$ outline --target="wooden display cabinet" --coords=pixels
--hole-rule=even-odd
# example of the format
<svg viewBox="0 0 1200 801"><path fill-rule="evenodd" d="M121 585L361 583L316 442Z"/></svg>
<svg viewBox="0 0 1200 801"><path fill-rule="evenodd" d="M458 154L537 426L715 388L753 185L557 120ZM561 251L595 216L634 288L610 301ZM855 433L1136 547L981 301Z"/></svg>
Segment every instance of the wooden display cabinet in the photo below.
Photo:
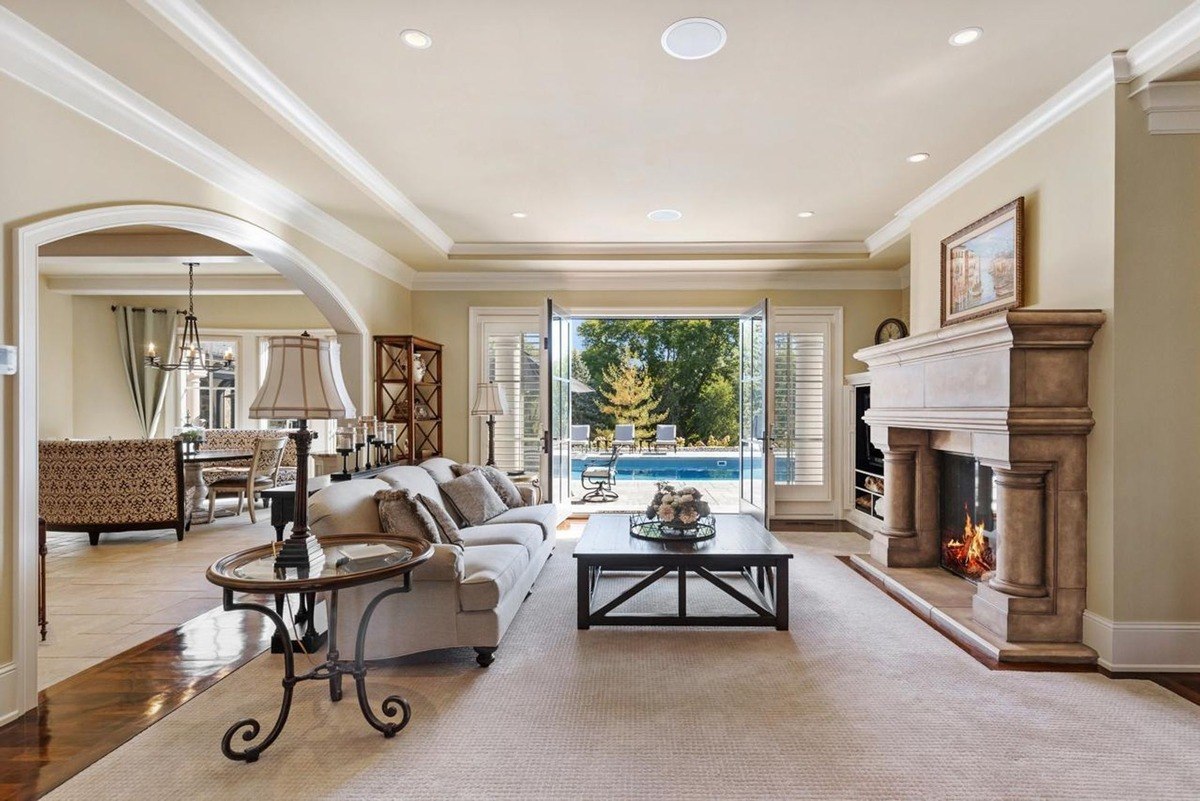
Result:
<svg viewBox="0 0 1200 801"><path fill-rule="evenodd" d="M443 378L442 345L412 335L385 335L375 337L375 408L379 421L398 424L395 448L397 461L405 461L415 464L443 453L442 417L443 411Z"/></svg>

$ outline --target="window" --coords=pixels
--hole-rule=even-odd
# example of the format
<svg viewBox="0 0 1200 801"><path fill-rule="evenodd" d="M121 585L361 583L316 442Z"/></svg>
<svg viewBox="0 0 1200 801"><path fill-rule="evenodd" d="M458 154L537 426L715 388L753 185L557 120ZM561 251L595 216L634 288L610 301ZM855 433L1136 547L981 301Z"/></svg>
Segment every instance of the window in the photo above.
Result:
<svg viewBox="0 0 1200 801"><path fill-rule="evenodd" d="M775 483L779 485L821 486L826 483L829 457L826 440L828 429L827 376L828 350L827 335L821 331L790 331L776 332L774 346L775 368L775 416L774 425Z"/></svg>
<svg viewBox="0 0 1200 801"><path fill-rule="evenodd" d="M236 339L201 338L201 346L210 361L222 360L231 351L234 355L235 363L232 368L211 373L195 374L179 371L180 403L180 426L190 422L208 428L236 428L238 419L237 364L240 342Z"/></svg>
<svg viewBox="0 0 1200 801"><path fill-rule="evenodd" d="M540 368L541 350L540 333L535 330L525 330L511 324L485 325L483 379L500 385L509 412L495 420L495 455L497 467L508 471L523 470L534 474L539 471L542 448L542 425L540 413ZM480 441L486 453L486 428Z"/></svg>

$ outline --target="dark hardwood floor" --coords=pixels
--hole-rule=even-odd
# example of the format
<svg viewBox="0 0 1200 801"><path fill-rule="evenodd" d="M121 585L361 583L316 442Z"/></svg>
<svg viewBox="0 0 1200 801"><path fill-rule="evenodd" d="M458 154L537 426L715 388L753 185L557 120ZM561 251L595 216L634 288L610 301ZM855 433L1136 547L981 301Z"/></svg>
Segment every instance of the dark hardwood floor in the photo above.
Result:
<svg viewBox="0 0 1200 801"><path fill-rule="evenodd" d="M262 615L213 611L41 691L38 708L0 729L0 797L18 799L40 797L154 724L264 651L269 645L270 633Z"/></svg>

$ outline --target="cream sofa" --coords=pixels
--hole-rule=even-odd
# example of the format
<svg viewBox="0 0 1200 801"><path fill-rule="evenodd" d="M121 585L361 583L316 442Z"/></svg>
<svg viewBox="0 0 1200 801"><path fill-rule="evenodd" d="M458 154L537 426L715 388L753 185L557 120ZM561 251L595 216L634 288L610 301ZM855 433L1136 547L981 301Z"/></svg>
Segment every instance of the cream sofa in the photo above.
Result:
<svg viewBox="0 0 1200 801"><path fill-rule="evenodd" d="M432 558L412 572L412 592L387 597L376 610L368 629L366 655L370 659L390 658L413 653L456 647L474 647L480 666L490 665L499 643L556 544L557 513L553 504L541 504L508 510L482 525L460 529L465 548L439 543ZM453 478L451 459L434 458L418 466L400 466L384 471L374 478L336 483L312 495L309 506L309 526L315 534L379 532L381 527L374 495L379 489L406 488L442 502L437 484ZM382 589L379 584L345 590L339 594L338 625L342 631L354 631L368 602Z"/></svg>

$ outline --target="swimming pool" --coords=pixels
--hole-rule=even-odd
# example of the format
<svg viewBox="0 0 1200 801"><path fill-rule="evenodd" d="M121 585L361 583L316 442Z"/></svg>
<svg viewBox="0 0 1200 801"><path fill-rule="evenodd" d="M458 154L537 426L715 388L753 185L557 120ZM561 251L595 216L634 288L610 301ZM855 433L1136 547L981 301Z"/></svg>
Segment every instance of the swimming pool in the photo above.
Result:
<svg viewBox="0 0 1200 801"><path fill-rule="evenodd" d="M712 452L708 453L665 454L622 454L617 461L617 480L677 481L735 480L739 478L739 454L735 452ZM586 459L579 457L572 457L572 476L579 480L585 462L590 465L607 464L608 456L593 456ZM761 458L754 460L761 465Z"/></svg>

